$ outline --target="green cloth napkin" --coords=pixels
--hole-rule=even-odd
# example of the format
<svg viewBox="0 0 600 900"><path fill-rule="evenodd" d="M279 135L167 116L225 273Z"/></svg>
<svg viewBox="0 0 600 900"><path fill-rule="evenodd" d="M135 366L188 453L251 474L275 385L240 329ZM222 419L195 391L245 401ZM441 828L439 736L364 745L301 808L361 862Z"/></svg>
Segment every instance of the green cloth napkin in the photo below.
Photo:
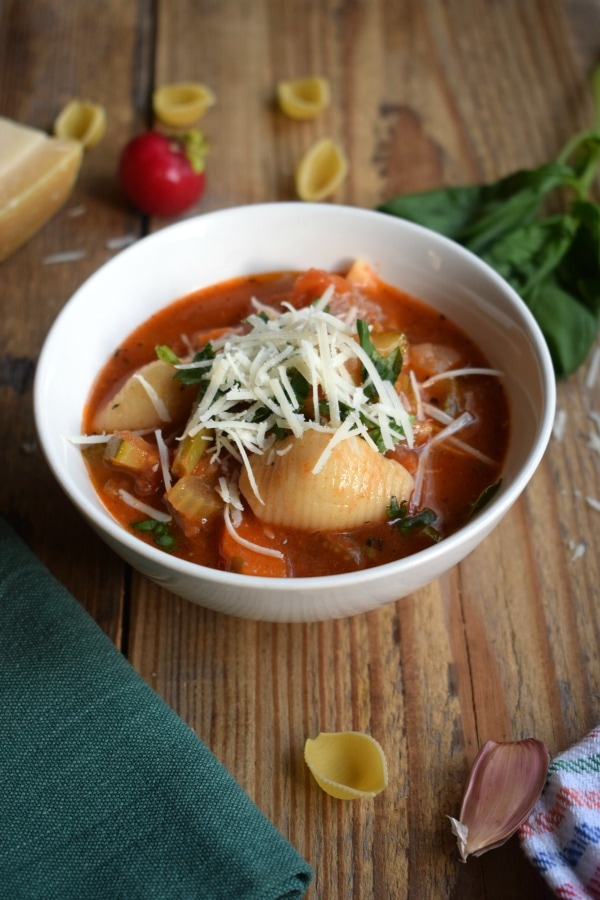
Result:
<svg viewBox="0 0 600 900"><path fill-rule="evenodd" d="M0 520L0 897L21 900L36 898L63 900L150 900L268 898L302 898L313 875L309 866L258 809L202 742L138 675L93 620L37 560L4 521Z"/></svg>

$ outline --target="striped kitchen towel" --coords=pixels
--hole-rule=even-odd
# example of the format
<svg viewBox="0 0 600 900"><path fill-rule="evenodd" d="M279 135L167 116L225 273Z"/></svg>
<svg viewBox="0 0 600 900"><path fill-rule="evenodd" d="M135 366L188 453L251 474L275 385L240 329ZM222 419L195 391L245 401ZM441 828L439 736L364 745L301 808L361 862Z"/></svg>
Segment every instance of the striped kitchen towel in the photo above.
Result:
<svg viewBox="0 0 600 900"><path fill-rule="evenodd" d="M571 900L600 900L600 725L578 744L555 757L549 767L547 780L541 796L529 817L520 830L520 841L527 856L538 869L559 898Z"/></svg>

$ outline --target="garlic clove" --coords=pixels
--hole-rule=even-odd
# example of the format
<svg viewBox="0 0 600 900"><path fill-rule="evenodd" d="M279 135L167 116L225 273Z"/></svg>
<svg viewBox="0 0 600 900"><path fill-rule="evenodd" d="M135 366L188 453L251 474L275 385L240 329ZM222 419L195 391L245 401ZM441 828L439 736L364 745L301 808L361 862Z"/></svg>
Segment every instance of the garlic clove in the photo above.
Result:
<svg viewBox="0 0 600 900"><path fill-rule="evenodd" d="M462 802L459 821L449 816L453 833L456 837L461 858L464 863L470 855L478 856L505 843L517 830L529 815L543 789L549 764L548 750L543 742L532 738L519 741L499 743L490 740L480 749L469 774Z"/></svg>

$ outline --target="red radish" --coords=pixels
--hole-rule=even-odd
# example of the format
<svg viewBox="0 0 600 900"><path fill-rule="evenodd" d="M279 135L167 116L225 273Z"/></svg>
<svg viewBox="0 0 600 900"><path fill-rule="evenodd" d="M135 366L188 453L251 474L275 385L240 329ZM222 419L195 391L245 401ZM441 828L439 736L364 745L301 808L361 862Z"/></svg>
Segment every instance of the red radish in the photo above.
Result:
<svg viewBox="0 0 600 900"><path fill-rule="evenodd" d="M177 136L168 135L155 131L148 131L133 138L124 148L119 163L119 180L126 195L137 208L146 214L172 218L193 206L203 193L205 183L204 162L208 146L200 130L193 130Z"/></svg>

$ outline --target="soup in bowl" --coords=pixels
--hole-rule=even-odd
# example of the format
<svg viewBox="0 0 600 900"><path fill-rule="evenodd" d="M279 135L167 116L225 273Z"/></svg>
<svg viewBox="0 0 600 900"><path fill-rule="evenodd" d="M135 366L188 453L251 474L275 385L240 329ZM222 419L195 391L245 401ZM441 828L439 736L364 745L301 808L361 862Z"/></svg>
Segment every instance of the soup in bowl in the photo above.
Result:
<svg viewBox="0 0 600 900"><path fill-rule="evenodd" d="M165 229L126 250L91 277L69 301L48 335L38 366L35 390L36 421L44 452L59 483L99 534L130 564L180 596L224 613L276 621L308 621L356 614L405 595L439 576L477 546L512 505L532 476L549 439L554 409L554 376L544 340L526 306L497 274L457 245L425 229L380 213L345 207L291 203L253 206L200 216Z"/></svg>

